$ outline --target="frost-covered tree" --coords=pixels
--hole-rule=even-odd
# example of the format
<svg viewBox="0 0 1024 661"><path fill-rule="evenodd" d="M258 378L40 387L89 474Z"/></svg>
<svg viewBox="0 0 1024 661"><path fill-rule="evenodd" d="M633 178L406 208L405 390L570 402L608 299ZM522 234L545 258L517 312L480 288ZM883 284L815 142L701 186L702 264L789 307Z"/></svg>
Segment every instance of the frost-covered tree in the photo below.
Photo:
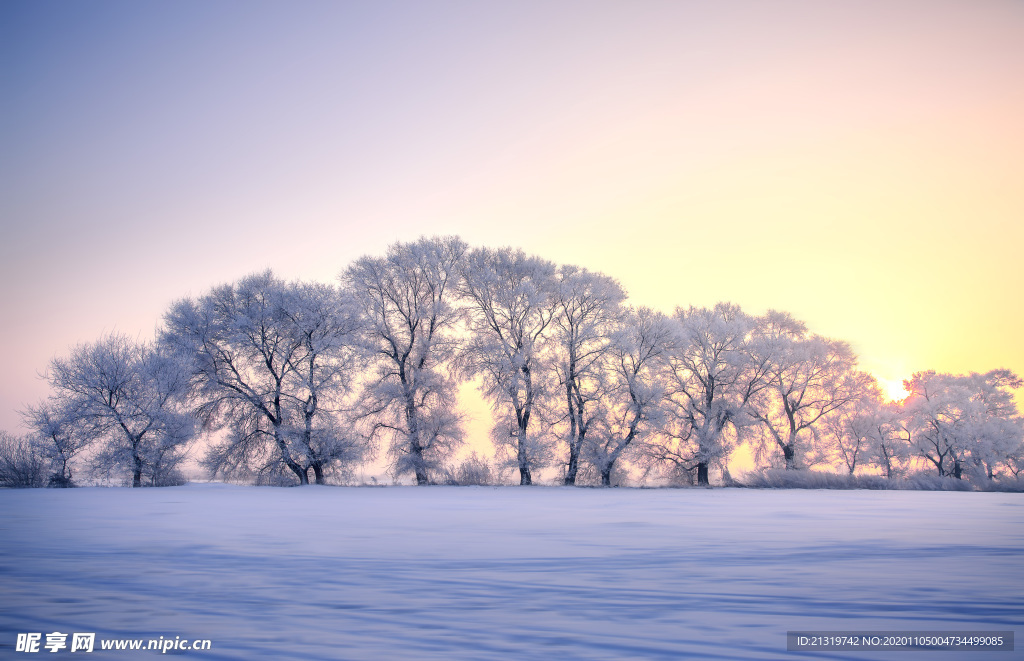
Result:
<svg viewBox="0 0 1024 661"><path fill-rule="evenodd" d="M626 295L619 283L610 277L575 266L563 265L557 268L554 299L555 313L550 330L554 366L558 380L564 415L562 422L568 453L564 485L575 485L579 470L581 451L587 441L587 434L599 409L599 399L605 395L609 384L605 371L608 354L611 349L611 338L622 313L621 307Z"/></svg>
<svg viewBox="0 0 1024 661"><path fill-rule="evenodd" d="M127 471L133 487L161 484L173 473L184 458L195 431L194 419L180 405L188 384L187 373L176 357L146 344L138 343L123 335L111 334L94 343L76 346L68 357L55 359L49 364L48 379L53 390L49 403L53 410L62 411L62 424L74 426L74 435L96 448L94 461L99 471ZM39 426L37 432L46 433L46 426Z"/></svg>
<svg viewBox="0 0 1024 661"><path fill-rule="evenodd" d="M1013 398L1013 390L1022 387L1024 382L1009 370L999 369L984 374L956 375L928 371L916 373L904 383L909 395L903 402L909 441L917 454L935 467L940 476L949 475L959 479L969 470L979 477L993 479L998 466L1005 463L1016 451L1024 434L1024 429Z"/></svg>
<svg viewBox="0 0 1024 661"><path fill-rule="evenodd" d="M0 487L17 488L36 488L44 486L47 468L49 462L43 453L40 445L35 438L28 436L14 436L4 431L0 431Z"/></svg>
<svg viewBox="0 0 1024 661"><path fill-rule="evenodd" d="M833 415L825 417L822 422L823 433L820 437L817 452L821 462L841 465L852 476L858 467L870 461L875 454L886 461L885 469L888 476L892 474L892 457L886 421L882 413L881 391L875 379L869 376L861 383L862 391L844 407L836 411Z"/></svg>
<svg viewBox="0 0 1024 661"><path fill-rule="evenodd" d="M434 237L392 245L384 257L361 257L339 276L344 286L357 299L365 325L364 344L373 354L372 374L364 391L364 418L372 422L374 432L390 437L389 453L395 475L414 473L417 484L424 485L443 477L445 462L463 442L462 418L455 406L457 385L448 368L458 349L463 313L457 304L459 268L468 247L458 237Z"/></svg>
<svg viewBox="0 0 1024 661"><path fill-rule="evenodd" d="M1024 441L1022 441L1010 454L1007 458L1005 463L1007 475L1015 479L1021 479L1024 475Z"/></svg>
<svg viewBox="0 0 1024 661"><path fill-rule="evenodd" d="M298 421L296 433L317 484L323 484L327 471L343 472L366 458L370 453L369 439L356 430L352 413L356 382L365 353L359 342L363 328L356 302L351 293L321 283L296 283L290 286L289 303L283 312L301 347L291 358L291 387L287 392L288 400L294 407Z"/></svg>
<svg viewBox="0 0 1024 661"><path fill-rule="evenodd" d="M35 431L35 442L39 450L49 463L51 471L47 486L62 487L74 486L72 468L72 462L89 444L91 439L84 435L82 425L76 424L78 417L76 410L67 408L77 405L75 401L66 398L62 400L52 399L27 408L22 414L26 425Z"/></svg>
<svg viewBox="0 0 1024 661"><path fill-rule="evenodd" d="M482 391L491 401L497 416L494 437L499 443L499 451L505 450L514 457L514 464L520 472L520 485L532 484L532 471L549 460L551 448L544 439L533 433L546 391L544 382L546 334L557 312L555 264L537 257L528 256L520 250L480 248L467 254L462 270L461 291L470 308L470 339L461 355L460 364L465 375L483 377Z"/></svg>
<svg viewBox="0 0 1024 661"><path fill-rule="evenodd" d="M973 372L970 377L975 389L972 426L974 431L969 453L972 465L971 470L975 475L990 480L995 479L999 470L1007 467L1010 458L1019 453L1024 440L1024 419L1019 415L1013 391L1024 387L1024 381L1008 369L998 369L982 374Z"/></svg>
<svg viewBox="0 0 1024 661"><path fill-rule="evenodd" d="M785 313L770 310L760 321L751 343L751 355L755 361L764 363L768 387L761 390L751 399L749 412L760 425L761 433L758 454L765 458L774 448L782 452L786 469L795 469L801 466L800 454L819 434L819 422L825 417L841 409L857 398L870 377L866 374L855 370L856 358L847 343L808 333L805 325Z"/></svg>
<svg viewBox="0 0 1024 661"><path fill-rule="evenodd" d="M887 478L891 479L904 473L911 455L911 448L905 422L905 417L901 404L897 402L886 402L875 408L864 412L861 423L865 428L869 444L866 461L879 467Z"/></svg>
<svg viewBox="0 0 1024 661"><path fill-rule="evenodd" d="M598 401L598 413L584 447L584 456L600 473L602 486L610 486L612 472L621 458L628 453L646 454L640 446L650 442L662 423L665 390L664 359L673 333L665 316L650 309L641 307L623 314L617 331L613 334L608 358L604 363L607 385Z"/></svg>
<svg viewBox="0 0 1024 661"><path fill-rule="evenodd" d="M675 334L668 350L668 391L666 427L670 440L656 449L657 458L688 470L696 469L698 485L709 484L709 467L715 462L723 462L731 451L737 435L725 433L730 425L734 430L754 421L746 408L754 395L767 386L766 371L769 363L766 357L754 358L748 347L757 321L732 303L719 303L713 309L701 308L677 309L673 321Z"/></svg>
<svg viewBox="0 0 1024 661"><path fill-rule="evenodd" d="M177 301L166 315L160 342L190 364L190 395L197 416L208 429L224 430L221 441L212 446L204 462L215 474L264 476L285 473L307 485L311 469L318 484L323 482L327 470L341 470L364 455L366 443L335 418L338 411L329 405L345 398L355 369L354 356L356 322L342 295L331 287L284 282L268 270L216 288L201 298Z"/></svg>

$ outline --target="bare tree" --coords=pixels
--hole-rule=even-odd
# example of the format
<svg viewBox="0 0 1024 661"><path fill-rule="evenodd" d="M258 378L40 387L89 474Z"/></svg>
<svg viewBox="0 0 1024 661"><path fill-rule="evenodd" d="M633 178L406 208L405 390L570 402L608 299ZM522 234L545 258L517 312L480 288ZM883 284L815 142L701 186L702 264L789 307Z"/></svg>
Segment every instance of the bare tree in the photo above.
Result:
<svg viewBox="0 0 1024 661"><path fill-rule="evenodd" d="M286 471L302 484L308 484L311 469L317 483L323 483L327 468L341 468L362 458L367 443L343 430L334 416L338 412L322 405L345 397L354 367L355 323L338 292L329 287L296 283L288 284L266 271L217 288L197 300L184 299L174 304L166 316L160 342L189 361L191 373L190 393L196 414L206 428L226 430L223 441L211 447L204 462L213 472L228 475L269 475Z"/></svg>
<svg viewBox="0 0 1024 661"><path fill-rule="evenodd" d="M709 485L709 467L715 462L724 462L731 450L736 434L726 435L727 426L739 427L750 424L753 420L747 409L752 398L768 385L766 358L753 356L749 346L757 321L731 303L719 303L713 309L701 308L677 309L674 319L675 336L669 348L669 388L667 426L671 440L656 448L658 458L688 469L696 469L698 485Z"/></svg>
<svg viewBox="0 0 1024 661"><path fill-rule="evenodd" d="M1008 456L1005 463L1007 476L1017 480L1021 479L1024 473L1024 441L1016 446Z"/></svg>
<svg viewBox="0 0 1024 661"><path fill-rule="evenodd" d="M774 448L782 451L786 469L797 469L801 464L799 454L819 433L817 425L823 418L847 405L858 396L869 376L854 369L856 358L846 343L810 334L804 325L786 313L770 311L762 320L751 344L754 361L765 363L765 371L769 386L759 391L751 400L750 413L761 425L762 433L759 454L764 457Z"/></svg>
<svg viewBox="0 0 1024 661"><path fill-rule="evenodd" d="M1024 429L1013 398L1012 390L1022 387L1024 381L1008 370L994 370L985 374L955 375L929 371L916 373L904 384L910 395L903 401L909 440L916 453L934 466L940 476L949 474L959 480L968 468L983 478L992 479L998 465L1006 463L1018 448L1024 436Z"/></svg>
<svg viewBox="0 0 1024 661"><path fill-rule="evenodd" d="M911 449L904 412L900 403L889 402L862 413L862 420L869 443L867 460L882 469L887 479L891 479L905 472Z"/></svg>
<svg viewBox="0 0 1024 661"><path fill-rule="evenodd" d="M871 460L872 454L878 455L885 464L887 475L891 475L893 457L890 431L882 412L881 392L874 377L867 377L862 384L862 391L846 406L836 411L833 415L825 417L821 423L824 430L818 449L820 461L841 464L849 475L853 475L858 467Z"/></svg>
<svg viewBox="0 0 1024 661"><path fill-rule="evenodd" d="M543 384L545 335L556 314L554 263L535 257L528 256L520 250L481 248L468 253L462 271L461 290L471 309L471 337L460 360L463 373L469 376L483 376L483 392L493 403L497 417L495 438L514 455L522 486L532 484L532 471L549 460L550 449L545 440L531 433L531 424L538 415L545 392Z"/></svg>
<svg viewBox="0 0 1024 661"><path fill-rule="evenodd" d="M62 399L52 399L27 408L22 414L26 425L35 431L37 446L49 462L52 472L48 479L48 486L59 487L67 487L74 486L72 467L72 462L89 444L92 439L82 433L82 425L75 424L79 417L77 410L67 408L76 405L76 400Z"/></svg>
<svg viewBox="0 0 1024 661"><path fill-rule="evenodd" d="M602 486L610 486L612 472L620 458L627 452L638 450L637 446L648 441L661 425L663 412L665 389L663 362L672 336L672 331L665 316L642 307L624 314L619 328L613 337L609 359L605 364L608 374L609 386L600 399L600 418L595 421L595 428L588 438L584 451L587 459L600 473Z"/></svg>
<svg viewBox="0 0 1024 661"><path fill-rule="evenodd" d="M328 285L315 283L295 283L290 288L290 301L283 311L290 327L300 342L300 349L291 358L292 387L285 393L296 410L300 445L317 484L323 484L328 471L344 472L367 457L371 450L369 438L356 431L353 412L356 375L360 372L359 362L366 354L357 342L363 329L355 300L350 291L340 291Z"/></svg>
<svg viewBox="0 0 1024 661"><path fill-rule="evenodd" d="M290 447L284 390L301 343L283 324L285 284L268 271L241 279L238 283L219 286L198 300L184 299L175 303L165 317L161 341L189 358L192 364L191 393L197 415L207 429L226 429L223 443L211 447L205 462L215 473L240 474L256 466L263 472L283 463L302 484L308 483L307 467L300 464Z"/></svg>
<svg viewBox="0 0 1024 661"><path fill-rule="evenodd" d="M53 359L47 375L54 392L50 400L54 408L64 412L64 424L71 424L84 441L99 445L94 460L99 470L128 472L133 487L142 487L144 480L155 485L160 484L181 462L194 435L194 420L182 408L180 403L187 387L187 375L175 357L121 335L111 334L94 343L77 346L66 359Z"/></svg>
<svg viewBox="0 0 1024 661"><path fill-rule="evenodd" d="M1024 440L1024 420L1019 413L1013 391L1024 388L1024 380L1008 369L997 369L983 374L973 373L969 376L976 393L972 398L972 441L970 445L970 456L973 474L990 480L995 479L1000 468L1008 468L1010 458L1019 452Z"/></svg>
<svg viewBox="0 0 1024 661"><path fill-rule="evenodd" d="M604 370L606 359L611 347L611 337L622 312L621 307L626 295L618 282L607 276L574 266L562 265L557 268L555 294L556 313L551 324L551 342L554 355L554 365L561 389L564 394L564 425L568 454L564 485L575 485L579 469L581 452L586 442L588 431L598 410L598 400L605 392L607 382Z"/></svg>
<svg viewBox="0 0 1024 661"><path fill-rule="evenodd" d="M375 373L365 389L364 418L371 421L375 432L390 436L390 453L394 474L414 473L417 484L427 484L443 475L445 461L463 442L462 419L455 406L456 386L447 369L459 346L459 330L464 315L456 304L458 271L467 246L457 237L436 237L391 245L385 257L361 257L339 277L358 302L365 322L365 344L375 357Z"/></svg>

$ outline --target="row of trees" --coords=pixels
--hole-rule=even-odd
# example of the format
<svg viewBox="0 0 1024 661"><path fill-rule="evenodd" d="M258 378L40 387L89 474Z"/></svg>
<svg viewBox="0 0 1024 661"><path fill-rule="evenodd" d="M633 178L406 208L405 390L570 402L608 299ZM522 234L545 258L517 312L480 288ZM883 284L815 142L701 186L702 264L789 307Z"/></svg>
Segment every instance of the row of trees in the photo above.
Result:
<svg viewBox="0 0 1024 661"><path fill-rule="evenodd" d="M209 438L203 464L217 476L273 481L283 478L302 484L340 478L384 449L395 476L411 475L419 485L444 480L464 439L464 420L456 405L458 385L474 379L492 406L496 468L518 473L520 484L532 484L539 469L559 465L565 485L593 478L606 485L626 466L704 485L740 444L750 444L762 466L842 466L851 473L872 466L891 478L925 461L942 475L990 478L1020 474L1024 430L1011 393L1022 381L1006 370L962 376L921 372L905 382L910 395L901 403L884 403L873 377L856 369L856 359L848 344L810 333L804 324L779 311L755 317L730 304L677 310L672 316L627 304L625 292L613 278L574 266L558 265L513 249L471 248L454 236L393 245L383 257L362 257L342 272L338 285L282 281L267 271L174 303L153 343L140 343L115 335L78 347L49 366L53 395L24 414L35 435L26 439L5 438L0 455L48 463L52 485L70 484L76 455L87 454L92 465L130 475L133 486L171 482L194 438Z"/></svg>

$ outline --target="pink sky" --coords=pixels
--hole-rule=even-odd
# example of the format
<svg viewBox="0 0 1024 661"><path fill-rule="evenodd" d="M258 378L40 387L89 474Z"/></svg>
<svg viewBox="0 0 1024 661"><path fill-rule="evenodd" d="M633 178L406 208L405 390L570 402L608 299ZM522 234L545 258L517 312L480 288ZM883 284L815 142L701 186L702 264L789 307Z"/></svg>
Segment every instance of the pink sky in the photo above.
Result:
<svg viewBox="0 0 1024 661"><path fill-rule="evenodd" d="M806 321L813 330L850 341L868 370L894 381L922 369L961 372L1007 367L1024 374L1022 245L1024 237L1024 3L894 1L879 2L731 2L65 3L5 2L0 7L0 199L4 377L0 382L0 429L20 431L17 410L47 393L38 375L52 357L114 329L149 339L170 301L269 266L286 278L332 280L351 259L424 234L458 233L471 244L518 246L558 262L572 262L619 277L635 302L664 308L731 300L754 312L779 307Z"/></svg>

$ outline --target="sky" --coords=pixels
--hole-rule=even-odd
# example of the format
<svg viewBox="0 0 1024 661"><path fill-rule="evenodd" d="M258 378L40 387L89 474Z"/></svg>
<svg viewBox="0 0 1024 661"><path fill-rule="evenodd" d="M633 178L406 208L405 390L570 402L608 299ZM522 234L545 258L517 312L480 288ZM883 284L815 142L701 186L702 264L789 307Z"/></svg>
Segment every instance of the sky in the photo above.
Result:
<svg viewBox="0 0 1024 661"><path fill-rule="evenodd" d="M171 302L268 267L284 278L330 281L353 259L423 235L458 234L472 245L515 246L559 263L577 264L619 278L633 302L665 310L729 300L752 312L785 309L817 332L850 342L865 369L891 385L922 369L961 373L1005 367L1024 375L1024 259L1024 2L992 0L779 1L309 2L6 2L0 3L0 325L0 429L21 433L19 410L47 395L42 373L51 359L113 330L149 340Z"/></svg>

